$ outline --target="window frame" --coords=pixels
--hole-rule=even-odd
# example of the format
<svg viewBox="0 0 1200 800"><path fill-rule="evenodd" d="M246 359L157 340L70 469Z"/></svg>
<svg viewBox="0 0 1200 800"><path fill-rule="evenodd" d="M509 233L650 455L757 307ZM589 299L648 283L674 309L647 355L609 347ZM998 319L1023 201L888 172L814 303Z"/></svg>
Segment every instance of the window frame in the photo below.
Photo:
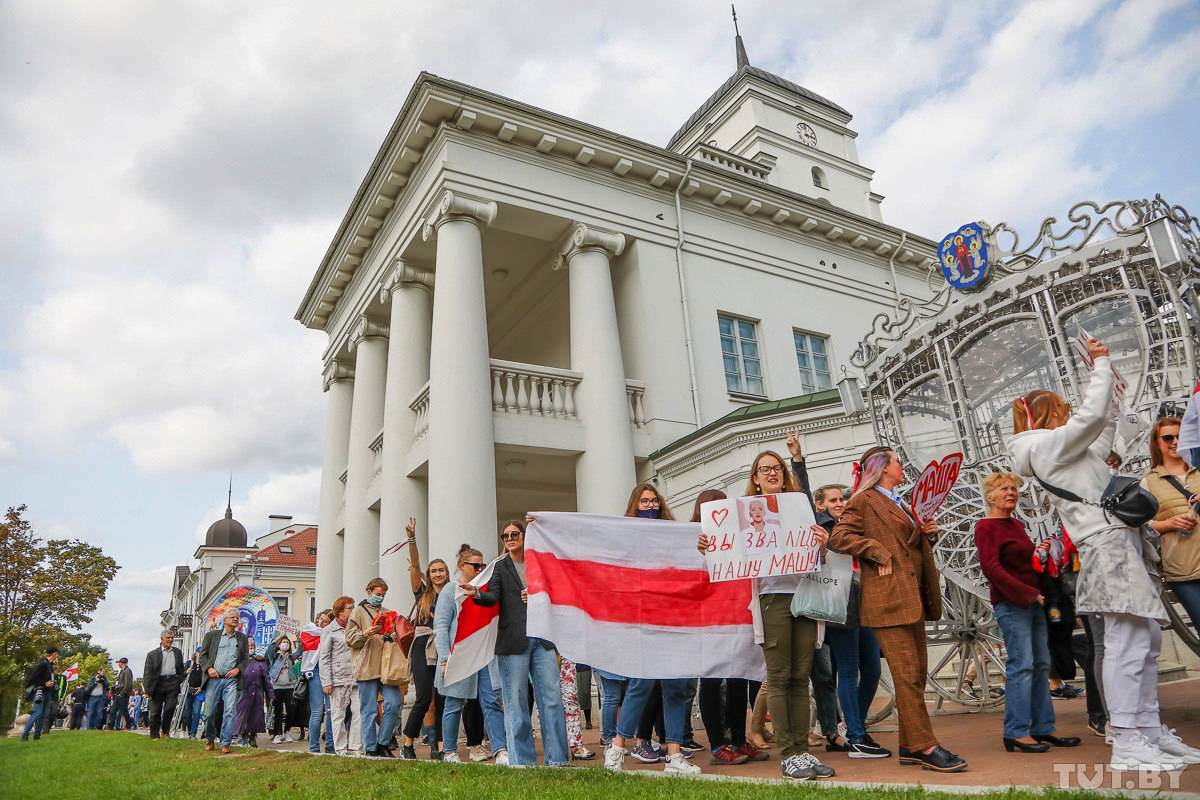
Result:
<svg viewBox="0 0 1200 800"><path fill-rule="evenodd" d="M793 352L796 356L797 373L801 380L801 391L805 394L811 394L836 389L837 385L833 368L834 361L831 344L831 337L827 334L801 328L793 327ZM819 338L824 344L824 357L827 363L830 387L822 388L818 386L815 366L812 365L813 355L811 347L808 352L810 363L809 371L813 374L813 388L810 392L804 389L804 371L799 362L799 349L796 342L796 336L803 336L810 340Z"/></svg>
<svg viewBox="0 0 1200 800"><path fill-rule="evenodd" d="M830 187L828 176L824 169L815 165L811 167L810 174L814 187L822 190L829 191Z"/></svg>
<svg viewBox="0 0 1200 800"><path fill-rule="evenodd" d="M734 398L761 401L769 398L769 390L760 333L761 320L746 316L718 310L718 345L722 360L722 370L723 382L728 395ZM737 324L743 323L751 326L754 336L753 342L757 351L757 355L748 357L758 364L759 373L754 376L748 376L745 366L746 356L743 352L742 345L743 339ZM734 324L733 340L737 349L736 354L727 353L723 345L723 340L729 338L722 332L721 325L723 319L727 319ZM738 363L738 370L739 389L729 387L729 373L725 367L725 357L736 356ZM762 394L749 389L749 377L757 379L762 384Z"/></svg>

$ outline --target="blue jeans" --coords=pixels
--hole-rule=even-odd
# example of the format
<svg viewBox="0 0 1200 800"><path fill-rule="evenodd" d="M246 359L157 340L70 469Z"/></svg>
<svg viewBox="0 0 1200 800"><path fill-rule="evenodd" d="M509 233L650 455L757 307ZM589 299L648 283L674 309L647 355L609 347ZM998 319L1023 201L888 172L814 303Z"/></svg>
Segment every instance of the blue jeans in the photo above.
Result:
<svg viewBox="0 0 1200 800"><path fill-rule="evenodd" d="M88 730L98 730L103 726L105 717L104 710L105 696L90 696L87 703L87 718L86 725Z"/></svg>
<svg viewBox="0 0 1200 800"><path fill-rule="evenodd" d="M866 741L866 719L877 690L881 673L880 649L873 631L870 627L863 626L855 628L826 627L826 636L837 670L837 692L847 729L847 737L850 742L861 743Z"/></svg>
<svg viewBox="0 0 1200 800"><path fill-rule="evenodd" d="M1191 581L1168 582L1169 587L1173 590L1176 598L1184 608L1194 625L1200 628L1200 580L1189 580ZM1200 535L1199 531L1191 535Z"/></svg>
<svg viewBox="0 0 1200 800"><path fill-rule="evenodd" d="M209 678L205 686L206 698L204 709L205 717L211 719L218 701L223 701L223 713L220 731L220 740L223 747L231 746L234 730L239 691L236 678ZM215 737L215 719L209 728L210 734Z"/></svg>
<svg viewBox="0 0 1200 800"><path fill-rule="evenodd" d="M1055 733L1055 714L1049 689L1048 674L1050 664L1045 613L1041 605L1035 604L1023 609L1007 601L995 603L994 614L1000 626L1007 653L1006 670L1004 737L1012 739Z"/></svg>
<svg viewBox="0 0 1200 800"><path fill-rule="evenodd" d="M369 754L377 748L381 742L389 742L396 727L403 701L403 697L398 687L384 685L378 678L373 680L359 680L358 685L360 704L360 720L364 751ZM378 695L383 695L383 716L379 718ZM375 725L379 719L378 732Z"/></svg>
<svg viewBox="0 0 1200 800"><path fill-rule="evenodd" d="M206 694L202 691L190 697L188 701L191 705L188 733L190 737L195 737L197 733L199 724L203 711Z"/></svg>
<svg viewBox="0 0 1200 800"><path fill-rule="evenodd" d="M595 676L600 682L602 703L601 714L601 738L608 743L615 736L618 716L628 689L629 680L609 674L601 674L599 670L594 670Z"/></svg>
<svg viewBox="0 0 1200 800"><path fill-rule="evenodd" d="M645 706L652 692L655 681L651 679L630 678L619 708L619 716L615 730L616 735L628 740L636 737L637 729ZM606 693L606 706L609 706ZM665 696L664 698L664 718L665 714Z"/></svg>
<svg viewBox="0 0 1200 800"><path fill-rule="evenodd" d="M456 753L459 735L459 730L462 712L468 699L450 696L445 696L441 727L442 737L442 744L444 753Z"/></svg>
<svg viewBox="0 0 1200 800"><path fill-rule="evenodd" d="M314 668L309 679L309 689L308 696L310 713L309 718L309 751L315 753L320 752L322 721L325 726L325 752L333 752L335 748L332 731L330 697L324 694L319 674L319 669Z"/></svg>
<svg viewBox="0 0 1200 800"><path fill-rule="evenodd" d="M813 695L816 704L817 716L822 734L828 737L837 734L838 708L836 682L831 659L831 648L827 642L815 652L810 676L813 687Z"/></svg>
<svg viewBox="0 0 1200 800"><path fill-rule="evenodd" d="M493 686L489 669L485 668L479 673L478 688L478 697L484 716L485 730L493 753L497 753L503 750L507 750L507 741L504 715L501 700L501 693L498 686Z"/></svg>
<svg viewBox="0 0 1200 800"><path fill-rule="evenodd" d="M519 654L498 656L505 706L504 718L511 765L531 766L536 764L536 754L530 717L527 712L529 708L529 680L532 678L541 725L545 765L550 766L566 766L568 761L565 713L561 693L558 662L555 650L541 647L539 640L531 639L525 651Z"/></svg>
<svg viewBox="0 0 1200 800"><path fill-rule="evenodd" d="M47 693L53 689L48 689L43 691L42 698L34 702L30 716L25 726L22 736L22 740L27 740L32 729L34 740L39 740L42 732L42 726L43 718L48 702L48 697Z"/></svg>

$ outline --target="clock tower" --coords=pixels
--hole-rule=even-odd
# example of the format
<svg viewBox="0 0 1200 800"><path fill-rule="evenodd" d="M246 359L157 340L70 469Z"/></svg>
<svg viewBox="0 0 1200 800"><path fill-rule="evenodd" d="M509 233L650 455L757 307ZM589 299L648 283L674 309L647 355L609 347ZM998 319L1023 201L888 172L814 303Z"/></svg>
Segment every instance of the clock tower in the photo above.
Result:
<svg viewBox="0 0 1200 800"><path fill-rule="evenodd" d="M871 190L873 171L860 164L855 141L858 134L848 127L852 117L846 109L796 83L751 65L739 33L736 38L737 71L699 107L669 141L666 148L687 156L721 163L723 157L754 162L766 170L765 182L880 222L882 197Z"/></svg>

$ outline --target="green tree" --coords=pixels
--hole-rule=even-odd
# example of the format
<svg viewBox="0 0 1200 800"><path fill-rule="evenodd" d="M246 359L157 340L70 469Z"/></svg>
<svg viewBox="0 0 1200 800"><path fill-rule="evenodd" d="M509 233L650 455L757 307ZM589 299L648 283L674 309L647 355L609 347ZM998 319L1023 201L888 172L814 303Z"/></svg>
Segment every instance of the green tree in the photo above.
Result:
<svg viewBox="0 0 1200 800"><path fill-rule="evenodd" d="M39 658L47 645L67 645L86 654L91 638L77 632L91 621L91 615L102 600L119 567L102 549L79 540L63 539L40 540L34 533L32 524L24 516L28 508L23 505L8 508L0 524L0 719L10 719L22 687L25 669Z"/></svg>

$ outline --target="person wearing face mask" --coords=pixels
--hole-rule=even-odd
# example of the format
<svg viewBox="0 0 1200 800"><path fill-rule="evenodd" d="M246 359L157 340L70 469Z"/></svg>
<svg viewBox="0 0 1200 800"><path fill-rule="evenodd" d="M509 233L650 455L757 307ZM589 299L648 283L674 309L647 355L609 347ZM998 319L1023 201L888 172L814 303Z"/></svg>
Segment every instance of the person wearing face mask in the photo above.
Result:
<svg viewBox="0 0 1200 800"><path fill-rule="evenodd" d="M249 640L248 647L250 659L244 672L241 694L236 707L237 717L235 728L239 737L239 744L257 747L257 734L266 732L264 699L269 702L274 701L274 692L269 675L269 667L265 652L256 648L254 640Z"/></svg>
<svg viewBox="0 0 1200 800"><path fill-rule="evenodd" d="M270 677L274 693L273 744L296 741L289 731L292 726L291 714L296 677L294 669L295 659L292 653L292 643L285 635L275 642L269 668Z"/></svg>
<svg viewBox="0 0 1200 800"><path fill-rule="evenodd" d="M450 573L446 562L440 559L431 559L423 575L420 569L420 559L415 536L416 519L411 517L406 528L409 557L410 583L415 599L409 618L415 629L411 650L411 671L416 690L415 697L403 729L404 742L398 757L405 760L416 760L415 743L421 735L422 723L428 711L433 707L435 739L430 749L430 759L440 760L442 756L441 743L441 722L444 712L445 698L435 689L436 651L430 656L433 641L432 630L436 602L442 589L449 585Z"/></svg>
<svg viewBox="0 0 1200 800"><path fill-rule="evenodd" d="M346 643L351 650L360 697L361 714L359 718L365 755L386 758L395 757L385 743L390 741L396 726L403 699L398 687L385 685L381 680L384 643L381 616L387 610L383 604L389 585L381 578L375 577L366 586L366 598L355 607L348 620L345 630ZM383 713L380 717L377 697L383 696Z"/></svg>

